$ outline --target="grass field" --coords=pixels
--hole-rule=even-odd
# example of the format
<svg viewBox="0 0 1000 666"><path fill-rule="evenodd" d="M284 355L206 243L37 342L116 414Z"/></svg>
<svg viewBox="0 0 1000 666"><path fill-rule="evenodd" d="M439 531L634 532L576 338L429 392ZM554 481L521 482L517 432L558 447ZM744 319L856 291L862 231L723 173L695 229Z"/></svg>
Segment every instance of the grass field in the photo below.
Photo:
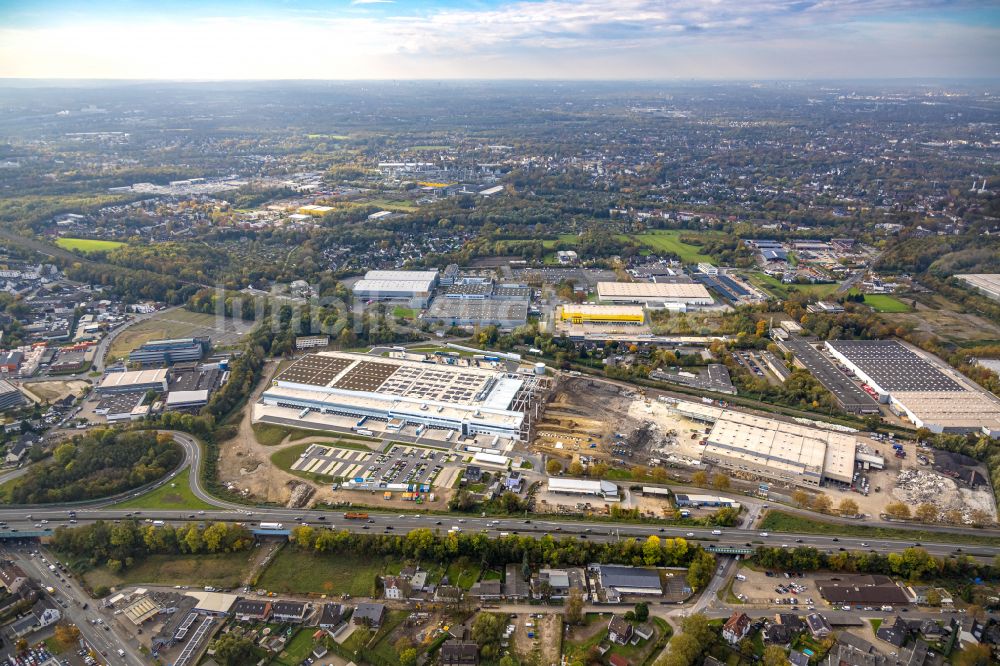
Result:
<svg viewBox="0 0 1000 666"><path fill-rule="evenodd" d="M248 569L252 553L245 551L234 553L185 555L154 555L134 566L114 574L102 567L91 570L82 575L85 580L92 589L101 586L113 587L136 584L181 585L189 585L193 587L212 586L223 588L237 587L241 584Z"/></svg>
<svg viewBox="0 0 1000 666"><path fill-rule="evenodd" d="M252 328L252 322L246 322L229 319L220 320L214 315L178 309L158 313L125 329L113 341L108 353L108 361L126 357L129 351L151 340L205 336L209 336L212 340L213 345L221 346L234 344Z"/></svg>
<svg viewBox="0 0 1000 666"><path fill-rule="evenodd" d="M803 284L786 284L773 277L761 272L755 272L746 274L751 283L780 299L787 299L791 293L796 292L807 294L820 299L825 298L835 293L839 287L839 283Z"/></svg>
<svg viewBox="0 0 1000 666"><path fill-rule="evenodd" d="M399 212L410 212L417 209L417 205L409 201L401 200L379 199L372 199L364 203L368 205L378 206L382 209Z"/></svg>
<svg viewBox="0 0 1000 666"><path fill-rule="evenodd" d="M259 444L266 446L274 446L282 443L287 436L291 442L309 437L324 436L330 436L332 440L357 440L353 442L344 442L344 446L350 448L358 448L362 450L372 450L369 448L356 442L372 442L380 440L362 436L334 433L324 430L295 429L266 423L257 423L252 426Z"/></svg>
<svg viewBox="0 0 1000 666"><path fill-rule="evenodd" d="M472 586L479 578L481 571L479 564L469 564L463 567L457 561L449 564L447 568L446 573L451 584L455 585L465 590L469 590Z"/></svg>
<svg viewBox="0 0 1000 666"><path fill-rule="evenodd" d="M344 556L330 557L301 551L295 548L287 547L280 551L258 580L257 586L277 593L293 593L350 594L354 596L368 596L373 592L375 576L382 574L386 561L367 556L349 557Z"/></svg>
<svg viewBox="0 0 1000 666"><path fill-rule="evenodd" d="M659 230L633 235L632 238L656 251L672 253L678 256L682 262L689 263L705 262L715 264L714 260L707 255L701 254L698 247L681 241L680 236L686 233L680 230Z"/></svg>
<svg viewBox="0 0 1000 666"><path fill-rule="evenodd" d="M966 533L940 533L929 530L906 530L889 527L875 526L860 524L843 524L826 522L771 509L760 524L758 529L785 532L863 537L878 539L888 538L909 541L953 542L967 544L983 544L996 545L1000 544L1000 537L993 537L986 534L977 534L973 529Z"/></svg>
<svg viewBox="0 0 1000 666"><path fill-rule="evenodd" d="M902 313L911 311L911 308L905 303L889 295L883 294L866 294L864 298L865 304L869 306L877 312L892 313Z"/></svg>
<svg viewBox="0 0 1000 666"><path fill-rule="evenodd" d="M170 482L144 495L115 505L116 508L165 509L191 510L212 509L211 505L199 499L191 492L189 484L190 468L183 470Z"/></svg>
<svg viewBox="0 0 1000 666"><path fill-rule="evenodd" d="M415 319L419 311L419 310L412 308L407 308L400 306L396 306L393 310L393 316L396 317L408 319Z"/></svg>
<svg viewBox="0 0 1000 666"><path fill-rule="evenodd" d="M84 253L103 252L108 252L126 244L121 242L113 241L75 238L60 238L56 240L56 245L61 248L72 251L79 251Z"/></svg>

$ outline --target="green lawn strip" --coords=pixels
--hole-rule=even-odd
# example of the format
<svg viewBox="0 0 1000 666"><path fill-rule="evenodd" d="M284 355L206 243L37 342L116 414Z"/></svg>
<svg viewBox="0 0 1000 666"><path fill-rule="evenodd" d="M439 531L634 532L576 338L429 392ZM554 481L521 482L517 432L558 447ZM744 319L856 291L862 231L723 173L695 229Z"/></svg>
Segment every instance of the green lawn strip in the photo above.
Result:
<svg viewBox="0 0 1000 666"><path fill-rule="evenodd" d="M241 584L253 553L246 551L233 553L182 555L154 555L131 567L115 573L102 566L85 572L82 577L92 589L102 586L113 587L136 584L211 586L222 588L236 587Z"/></svg>
<svg viewBox="0 0 1000 666"><path fill-rule="evenodd" d="M419 311L413 308L407 308L400 306L396 306L393 310L393 316L395 317L409 319L414 319L417 315Z"/></svg>
<svg viewBox="0 0 1000 666"><path fill-rule="evenodd" d="M341 645L343 648L352 654L356 654L358 650L368 643L372 636L372 632L364 627L358 627L345 639Z"/></svg>
<svg viewBox="0 0 1000 666"><path fill-rule="evenodd" d="M257 423L252 426L259 444L266 446L272 446L280 444L287 438L291 441L302 439L309 437L327 436L332 438L374 442L380 441L378 439L347 433L339 433L321 429L289 428L283 426L266 423ZM365 446L364 450L372 450ZM357 448L356 444L350 448Z"/></svg>
<svg viewBox="0 0 1000 666"><path fill-rule="evenodd" d="M125 243L114 241L90 239L70 238L59 238L54 242L57 246L63 249L72 251L77 250L84 253L101 252L110 251L126 244Z"/></svg>
<svg viewBox="0 0 1000 666"><path fill-rule="evenodd" d="M571 664L575 657L583 658L589 653L590 649L604 641L606 641L608 633L607 625L610 620L610 615L598 613L587 613L585 616L585 622L584 626L589 627L594 624L601 624L605 625L602 629L597 631L588 638L573 640L566 638L563 641L563 653ZM572 631L576 631L579 627L573 627Z"/></svg>
<svg viewBox="0 0 1000 666"><path fill-rule="evenodd" d="M864 537L876 539L893 539L916 542L926 541L937 542L949 542L969 544L1000 545L1000 538L973 533L940 533L929 530L905 530L896 528L857 524L843 524L826 522L771 509L760 524L759 529L782 532Z"/></svg>
<svg viewBox="0 0 1000 666"><path fill-rule="evenodd" d="M911 308L907 304L892 296L884 294L866 294L864 298L864 303L876 311L883 313L901 313L910 312Z"/></svg>
<svg viewBox="0 0 1000 666"><path fill-rule="evenodd" d="M450 584L455 585L465 590L469 590L472 586L479 578L481 571L480 567L475 564L467 564L463 567L459 560L449 564L446 571Z"/></svg>
<svg viewBox="0 0 1000 666"><path fill-rule="evenodd" d="M286 645L284 649L272 663L284 666L298 666L309 656L316 644L312 637L316 630L313 626L313 628L304 628L298 631Z"/></svg>
<svg viewBox="0 0 1000 666"><path fill-rule="evenodd" d="M121 508L197 510L214 508L212 505L197 498L190 489L190 468L186 468L166 484L137 498L133 498L115 505L116 509Z"/></svg>
<svg viewBox="0 0 1000 666"><path fill-rule="evenodd" d="M393 559L381 559L368 556L347 557L343 555L329 556L303 551L297 548L283 548L257 580L257 587L278 593L349 594L353 596L367 596L373 593L375 577L382 574Z"/></svg>
<svg viewBox="0 0 1000 666"><path fill-rule="evenodd" d="M410 613L408 610L390 610L374 639L372 651L390 663L394 663L398 661L398 656L396 652L391 638L396 628L406 620Z"/></svg>

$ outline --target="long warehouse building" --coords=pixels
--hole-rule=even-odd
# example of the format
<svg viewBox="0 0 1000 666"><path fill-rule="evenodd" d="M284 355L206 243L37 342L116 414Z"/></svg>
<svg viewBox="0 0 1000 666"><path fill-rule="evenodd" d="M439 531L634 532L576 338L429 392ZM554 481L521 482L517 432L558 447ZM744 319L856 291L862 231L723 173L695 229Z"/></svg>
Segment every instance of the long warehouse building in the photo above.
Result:
<svg viewBox="0 0 1000 666"><path fill-rule="evenodd" d="M439 276L437 270L427 271L407 271L371 270L360 280L353 285L353 292L355 297L362 300L402 302L414 307L426 308L434 290L438 284Z"/></svg>
<svg viewBox="0 0 1000 666"><path fill-rule="evenodd" d="M918 428L923 427L937 433L955 433L982 432L990 436L1000 436L1000 399L986 391L939 359L895 340L836 340L825 342L830 354L870 387L879 397L880 402L887 404L898 414L904 415Z"/></svg>
<svg viewBox="0 0 1000 666"><path fill-rule="evenodd" d="M597 287L598 298L601 302L623 304L640 304L655 308L670 304L700 306L709 306L714 304L714 300L704 285L697 283L610 282L598 282Z"/></svg>
<svg viewBox="0 0 1000 666"><path fill-rule="evenodd" d="M850 485L853 479L857 445L853 436L740 412L725 410L718 417L708 435L702 454L702 461L753 477L779 481L806 487L818 487L825 481L834 481Z"/></svg>
<svg viewBox="0 0 1000 666"><path fill-rule="evenodd" d="M310 414L346 416L361 422L367 419L457 432L464 436L486 435L520 440L525 438L526 380L499 370L470 366L430 363L341 352L322 352L301 358L274 378L272 386L261 395L260 405L291 410L282 418L309 421ZM312 426L325 427L320 417Z"/></svg>
<svg viewBox="0 0 1000 666"><path fill-rule="evenodd" d="M644 309L640 306L627 306L586 304L568 304L560 306L559 317L560 321L576 324L627 324L642 325L645 320Z"/></svg>

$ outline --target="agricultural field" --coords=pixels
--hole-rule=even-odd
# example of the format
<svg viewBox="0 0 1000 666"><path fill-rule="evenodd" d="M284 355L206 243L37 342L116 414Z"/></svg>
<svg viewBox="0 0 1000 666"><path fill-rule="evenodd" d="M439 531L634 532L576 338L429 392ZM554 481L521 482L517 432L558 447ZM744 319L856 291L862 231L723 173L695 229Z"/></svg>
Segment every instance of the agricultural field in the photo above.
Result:
<svg viewBox="0 0 1000 666"><path fill-rule="evenodd" d="M60 238L56 240L56 245L63 249L71 251L78 251L84 253L107 252L111 251L121 246L125 245L125 243L114 241L89 239L71 238Z"/></svg>
<svg viewBox="0 0 1000 666"><path fill-rule="evenodd" d="M130 499L114 506L118 509L130 509L137 508L141 509L180 510L193 510L212 509L211 505L197 498L190 490L190 467L181 471L173 480L158 488L137 498Z"/></svg>
<svg viewBox="0 0 1000 666"><path fill-rule="evenodd" d="M129 326L114 339L108 352L108 361L125 358L131 350L151 340L207 336L211 337L213 346L222 347L233 345L252 329L254 323L230 318L219 318L212 314L198 313L180 309L172 309L156 313L151 317Z"/></svg>

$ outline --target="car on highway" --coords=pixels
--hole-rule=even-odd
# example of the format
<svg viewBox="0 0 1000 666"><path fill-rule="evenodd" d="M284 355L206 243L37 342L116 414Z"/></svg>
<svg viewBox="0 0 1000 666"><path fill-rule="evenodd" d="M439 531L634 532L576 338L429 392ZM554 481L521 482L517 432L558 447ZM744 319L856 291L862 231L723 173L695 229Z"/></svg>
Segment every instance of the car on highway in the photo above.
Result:
<svg viewBox="0 0 1000 666"><path fill-rule="evenodd" d="M686 537L690 538L695 536L696 535L692 532L690 532L686 534Z"/></svg>
<svg viewBox="0 0 1000 666"><path fill-rule="evenodd" d="M767 532L762 532L758 535L761 537L769 537L769 533Z"/></svg>

